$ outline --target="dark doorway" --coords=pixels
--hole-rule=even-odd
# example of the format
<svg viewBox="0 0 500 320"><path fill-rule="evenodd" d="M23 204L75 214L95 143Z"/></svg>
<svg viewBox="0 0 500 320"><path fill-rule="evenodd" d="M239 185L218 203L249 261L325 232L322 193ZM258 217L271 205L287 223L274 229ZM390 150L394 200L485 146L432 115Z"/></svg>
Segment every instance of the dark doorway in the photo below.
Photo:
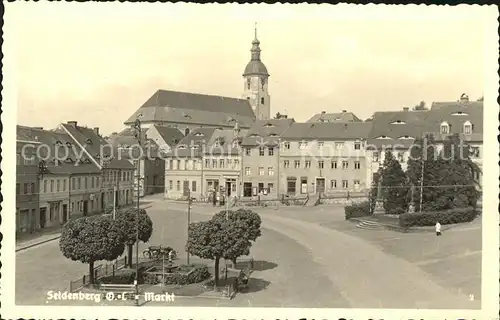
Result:
<svg viewBox="0 0 500 320"><path fill-rule="evenodd" d="M323 194L325 191L325 178L316 178L316 193Z"/></svg>
<svg viewBox="0 0 500 320"><path fill-rule="evenodd" d="M101 209L104 210L105 208L104 204L104 200L105 196L104 193L101 193L101 198L100 196L101 204Z"/></svg>
<svg viewBox="0 0 500 320"><path fill-rule="evenodd" d="M87 216L88 212L88 201L83 201L83 216Z"/></svg>
<svg viewBox="0 0 500 320"><path fill-rule="evenodd" d="M42 207L44 208L40 208L40 228L44 228L46 223L46 207Z"/></svg>
<svg viewBox="0 0 500 320"><path fill-rule="evenodd" d="M243 184L243 196L246 197L251 197L252 195L252 183L247 182Z"/></svg>
<svg viewBox="0 0 500 320"><path fill-rule="evenodd" d="M115 192L114 190L115 194L115 198L114 196L115 202L115 204L114 204L117 209L119 205L119 193L117 189Z"/></svg>
<svg viewBox="0 0 500 320"><path fill-rule="evenodd" d="M232 186L232 182L228 181L226 183L226 194L229 198L231 196Z"/></svg>
<svg viewBox="0 0 500 320"><path fill-rule="evenodd" d="M67 222L68 218L68 206L67 204L63 204L62 210L63 212L62 211L63 217L63 224Z"/></svg>
<svg viewBox="0 0 500 320"><path fill-rule="evenodd" d="M189 181L185 180L184 182L183 180L183 196L186 196L186 198L189 194Z"/></svg>

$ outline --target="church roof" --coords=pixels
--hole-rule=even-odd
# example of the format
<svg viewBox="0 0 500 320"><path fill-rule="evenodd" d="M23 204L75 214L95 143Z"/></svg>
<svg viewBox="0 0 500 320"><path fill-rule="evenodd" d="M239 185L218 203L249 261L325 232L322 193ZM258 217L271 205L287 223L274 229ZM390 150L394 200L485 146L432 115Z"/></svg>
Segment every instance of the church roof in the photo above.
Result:
<svg viewBox="0 0 500 320"><path fill-rule="evenodd" d="M354 113L350 112L342 111L344 112L331 113L321 112L323 113L316 114L307 121L308 123L321 122L332 122L339 123L352 122L362 122Z"/></svg>
<svg viewBox="0 0 500 320"><path fill-rule="evenodd" d="M244 71L243 76L254 75L260 75L269 76L268 70L267 69L263 62L259 60L251 60L246 66Z"/></svg>
<svg viewBox="0 0 500 320"><path fill-rule="evenodd" d="M134 123L137 115L142 114L141 122L153 123L172 122L192 124L199 124L230 127L234 127L234 120L244 127L250 127L255 118L255 116L248 101L244 99L193 93L162 90L157 90L125 123L125 125L130 125Z"/></svg>

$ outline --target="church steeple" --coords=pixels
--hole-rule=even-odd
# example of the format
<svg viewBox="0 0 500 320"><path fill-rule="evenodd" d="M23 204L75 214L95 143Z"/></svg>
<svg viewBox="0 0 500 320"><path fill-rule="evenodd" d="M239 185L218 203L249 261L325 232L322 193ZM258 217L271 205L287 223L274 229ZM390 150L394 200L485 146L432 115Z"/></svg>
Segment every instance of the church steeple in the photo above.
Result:
<svg viewBox="0 0 500 320"><path fill-rule="evenodd" d="M269 77L269 73L268 73L267 69L261 60L261 55L260 42L257 36L257 23L255 23L255 28L254 33L255 31L254 40L252 41L251 56L251 60L247 65L244 72L243 76L252 75L259 75Z"/></svg>

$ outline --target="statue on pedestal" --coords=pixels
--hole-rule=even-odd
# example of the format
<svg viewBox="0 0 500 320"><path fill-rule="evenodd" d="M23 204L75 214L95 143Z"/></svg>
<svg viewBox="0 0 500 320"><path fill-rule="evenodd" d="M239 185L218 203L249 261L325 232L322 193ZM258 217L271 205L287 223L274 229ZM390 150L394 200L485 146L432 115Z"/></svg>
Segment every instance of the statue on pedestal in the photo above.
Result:
<svg viewBox="0 0 500 320"><path fill-rule="evenodd" d="M375 206L374 210L374 214L385 214L385 210L383 206L382 184L382 177L380 177L378 182L377 189L377 197Z"/></svg>
<svg viewBox="0 0 500 320"><path fill-rule="evenodd" d="M413 213L415 212L414 197L414 187L412 184L411 189L411 198L408 210L408 213Z"/></svg>

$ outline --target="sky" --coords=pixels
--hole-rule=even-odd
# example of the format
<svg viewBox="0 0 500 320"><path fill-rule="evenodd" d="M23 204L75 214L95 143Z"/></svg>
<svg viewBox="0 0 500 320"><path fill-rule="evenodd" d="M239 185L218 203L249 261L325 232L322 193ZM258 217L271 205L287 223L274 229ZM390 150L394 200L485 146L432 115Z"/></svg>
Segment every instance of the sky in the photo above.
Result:
<svg viewBox="0 0 500 320"><path fill-rule="evenodd" d="M156 91L161 89L240 97L244 89L243 71L250 58L250 50L256 21L262 52L261 57L270 74L271 114L285 113L299 121L305 121L320 111L337 112L348 110L364 120L377 111L400 110L404 107L412 107L422 101L456 101L463 92L475 100L484 94L485 12L480 6L425 6L285 5L191 4L135 3L15 2L6 4L5 40L16 48L15 61L18 86L17 124L53 128L62 122L73 121L92 127L98 127L105 134L122 130L124 121Z"/></svg>

